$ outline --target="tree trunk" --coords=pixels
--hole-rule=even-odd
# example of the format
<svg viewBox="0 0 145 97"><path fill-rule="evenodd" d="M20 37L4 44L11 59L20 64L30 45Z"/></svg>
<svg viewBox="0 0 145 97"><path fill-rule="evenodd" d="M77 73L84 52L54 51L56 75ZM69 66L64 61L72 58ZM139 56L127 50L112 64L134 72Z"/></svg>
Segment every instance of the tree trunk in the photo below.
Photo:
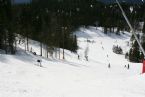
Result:
<svg viewBox="0 0 145 97"><path fill-rule="evenodd" d="M48 47L47 49L47 59L48 57Z"/></svg>
<svg viewBox="0 0 145 97"><path fill-rule="evenodd" d="M55 57L57 60L57 48L55 48Z"/></svg>
<svg viewBox="0 0 145 97"><path fill-rule="evenodd" d="M60 47L59 49L59 60L60 58Z"/></svg>
<svg viewBox="0 0 145 97"><path fill-rule="evenodd" d="M113 34L115 31L114 30L114 26L113 29Z"/></svg>
<svg viewBox="0 0 145 97"><path fill-rule="evenodd" d="M6 55L8 53L7 48L7 37L5 33L4 42L4 46Z"/></svg>
<svg viewBox="0 0 145 97"><path fill-rule="evenodd" d="M145 35L145 20L144 18L144 22L143 31L142 31Z"/></svg>
<svg viewBox="0 0 145 97"><path fill-rule="evenodd" d="M15 39L15 53L17 49L17 41Z"/></svg>
<svg viewBox="0 0 145 97"><path fill-rule="evenodd" d="M109 28L110 32L112 32L112 28L111 27Z"/></svg>
<svg viewBox="0 0 145 97"><path fill-rule="evenodd" d="M29 51L29 42L28 44L29 40L27 36L26 39L27 51Z"/></svg>
<svg viewBox="0 0 145 97"><path fill-rule="evenodd" d="M64 47L63 50L63 59L65 59L64 52Z"/></svg>
<svg viewBox="0 0 145 97"><path fill-rule="evenodd" d="M40 56L42 56L42 46L43 46L42 42L40 42Z"/></svg>
<svg viewBox="0 0 145 97"><path fill-rule="evenodd" d="M107 34L107 27L104 27L104 33Z"/></svg>

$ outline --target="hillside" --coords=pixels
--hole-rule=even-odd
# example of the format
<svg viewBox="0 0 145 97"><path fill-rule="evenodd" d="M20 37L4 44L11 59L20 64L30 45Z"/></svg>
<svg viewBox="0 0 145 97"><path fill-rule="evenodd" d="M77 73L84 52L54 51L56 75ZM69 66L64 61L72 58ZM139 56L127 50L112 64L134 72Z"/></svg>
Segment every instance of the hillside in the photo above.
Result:
<svg viewBox="0 0 145 97"><path fill-rule="evenodd" d="M145 75L141 75L142 67L142 63L131 63L126 60L123 55L118 55L112 52L113 45L118 45L123 48L124 54L129 48L126 43L130 40L131 34L127 32L125 32L119 36L109 33L107 35L102 32L102 28L98 28L90 27L88 29L80 28L76 33L78 40L79 50L78 48L79 60L78 59L78 55L67 50L65 50L65 60L59 60L55 57L47 59L39 56L39 43L35 41L30 40L30 45L33 49L38 55L33 55L32 53L24 51L24 44L19 45L18 52L16 55L7 55L1 54L0 57L0 97L144 97L145 93ZM37 60L42 59L42 67L38 66ZM84 58L86 52L88 56L88 61ZM123 67L128 64L130 65L130 69ZM110 62L111 68L107 67Z"/></svg>

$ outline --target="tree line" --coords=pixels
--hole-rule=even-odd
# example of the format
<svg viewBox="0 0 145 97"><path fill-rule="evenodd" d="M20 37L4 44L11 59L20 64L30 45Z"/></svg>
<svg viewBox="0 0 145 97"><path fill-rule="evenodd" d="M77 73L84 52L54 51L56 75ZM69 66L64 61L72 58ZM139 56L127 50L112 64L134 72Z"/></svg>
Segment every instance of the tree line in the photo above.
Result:
<svg viewBox="0 0 145 97"><path fill-rule="evenodd" d="M16 44L18 35L24 36L23 37L26 43L26 50L29 50L29 39L32 39L40 42L40 46L41 54L42 56L42 48L45 44L47 52L54 50L58 48L62 48L70 50L73 52L77 52L78 47L77 44L77 36L73 33L78 27L83 25L85 27L89 25L98 26L104 27L104 33L111 32L117 33L118 34L123 30L129 30L129 29L124 19L121 14L121 12L117 5L118 4L105 4L100 2L96 0L32 0L28 3L20 4L15 4L10 0L1 0L0 3L0 49L3 49L7 53L15 54L16 50ZM122 5L125 10L125 11L131 22L134 26L137 26L140 21L143 21L144 11L144 5L140 5L136 4L133 5L125 3L122 3ZM133 9L133 11L130 11L131 6ZM117 28L117 31L114 30Z"/></svg>

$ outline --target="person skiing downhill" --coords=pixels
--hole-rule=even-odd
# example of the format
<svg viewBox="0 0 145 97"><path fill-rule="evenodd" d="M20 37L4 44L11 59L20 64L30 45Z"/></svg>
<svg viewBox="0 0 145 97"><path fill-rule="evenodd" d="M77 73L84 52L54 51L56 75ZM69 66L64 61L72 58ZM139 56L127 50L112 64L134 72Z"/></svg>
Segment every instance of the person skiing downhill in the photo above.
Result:
<svg viewBox="0 0 145 97"><path fill-rule="evenodd" d="M87 62L88 60L88 56L85 56L86 60Z"/></svg>
<svg viewBox="0 0 145 97"><path fill-rule="evenodd" d="M130 67L128 63L127 69L131 68Z"/></svg>
<svg viewBox="0 0 145 97"><path fill-rule="evenodd" d="M108 67L109 69L111 66L109 62Z"/></svg>
<svg viewBox="0 0 145 97"><path fill-rule="evenodd" d="M126 65L123 67L126 68Z"/></svg>
<svg viewBox="0 0 145 97"><path fill-rule="evenodd" d="M79 61L80 57L78 54L78 59Z"/></svg>

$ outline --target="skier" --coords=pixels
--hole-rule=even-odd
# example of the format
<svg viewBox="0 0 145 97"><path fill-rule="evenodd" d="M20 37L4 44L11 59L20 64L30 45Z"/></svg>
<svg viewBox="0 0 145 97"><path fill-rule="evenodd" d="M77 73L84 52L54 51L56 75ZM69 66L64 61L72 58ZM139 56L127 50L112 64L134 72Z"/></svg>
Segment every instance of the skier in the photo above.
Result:
<svg viewBox="0 0 145 97"><path fill-rule="evenodd" d="M86 60L87 62L88 60L88 56L85 56Z"/></svg>
<svg viewBox="0 0 145 97"><path fill-rule="evenodd" d="M80 57L78 54L78 59L79 61Z"/></svg>
<svg viewBox="0 0 145 97"><path fill-rule="evenodd" d="M21 44L21 40L19 38L19 44Z"/></svg>
<svg viewBox="0 0 145 97"><path fill-rule="evenodd" d="M42 61L43 60L38 59L37 62L38 62L38 66L42 67L42 63L41 65Z"/></svg>
<svg viewBox="0 0 145 97"><path fill-rule="evenodd" d="M123 67L126 68L126 65Z"/></svg>
<svg viewBox="0 0 145 97"><path fill-rule="evenodd" d="M109 69L111 66L109 62L108 67Z"/></svg>
<svg viewBox="0 0 145 97"><path fill-rule="evenodd" d="M127 69L131 68L130 67L128 63Z"/></svg>

